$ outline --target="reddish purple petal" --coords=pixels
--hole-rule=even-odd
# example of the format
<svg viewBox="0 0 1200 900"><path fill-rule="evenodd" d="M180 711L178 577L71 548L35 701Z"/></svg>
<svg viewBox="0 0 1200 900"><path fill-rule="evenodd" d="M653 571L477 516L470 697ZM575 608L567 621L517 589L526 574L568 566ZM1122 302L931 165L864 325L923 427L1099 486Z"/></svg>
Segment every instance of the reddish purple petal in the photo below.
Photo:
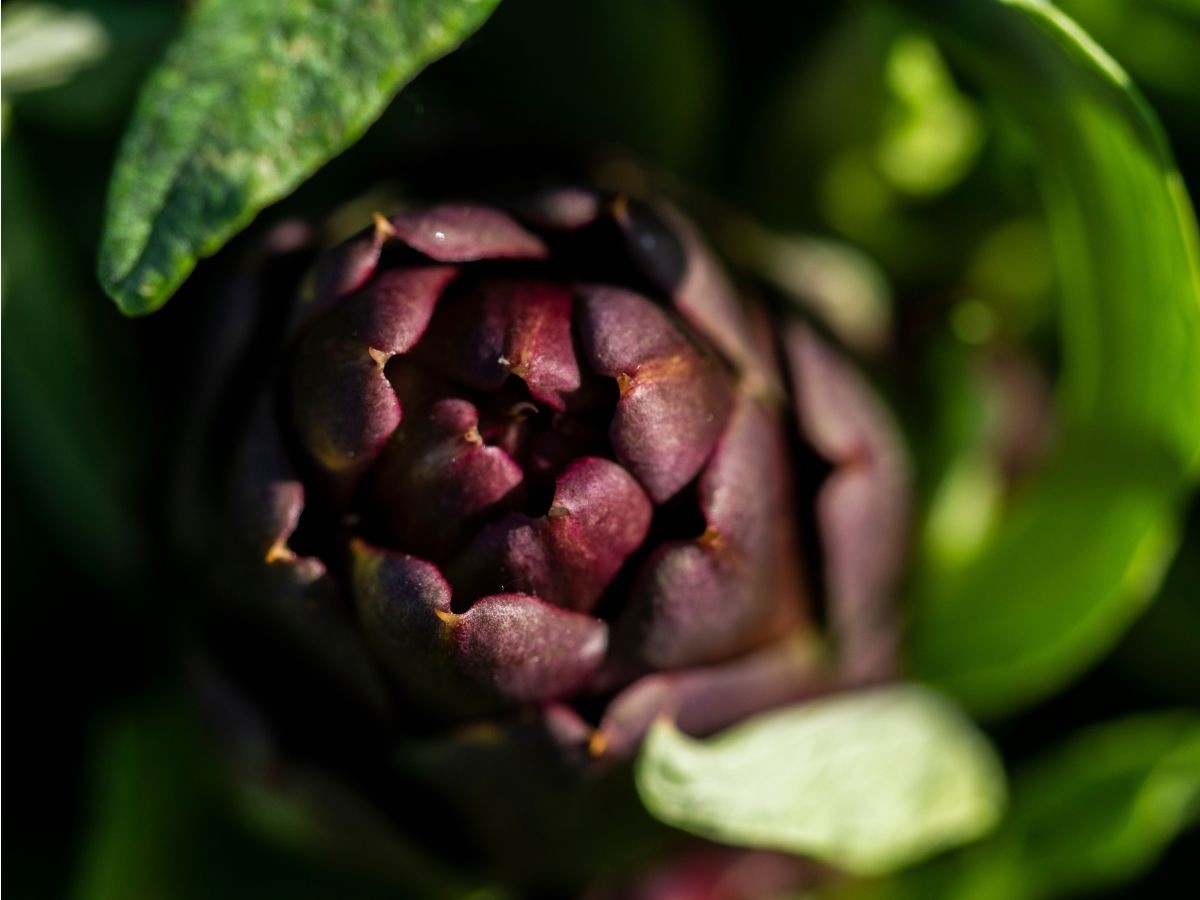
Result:
<svg viewBox="0 0 1200 900"><path fill-rule="evenodd" d="M825 577L831 626L839 641L844 670L851 681L874 680L895 673L898 630L895 614L895 589L904 562L908 538L910 474L894 423L865 380L838 354L805 325L796 324L786 332L785 343L794 374L797 409L803 435L835 467L818 494L817 514L825 560Z"/></svg>
<svg viewBox="0 0 1200 900"><path fill-rule="evenodd" d="M679 332L667 313L645 298L620 288L595 287L580 289L579 329L590 365L595 372L617 379L620 397L609 434L618 460L637 478L656 502L664 502L695 477L711 452L728 418L732 392L727 378L714 360L701 355Z"/></svg>
<svg viewBox="0 0 1200 900"><path fill-rule="evenodd" d="M465 535L478 526L480 520L513 498L524 480L519 465L501 449L484 444L478 429L478 412L467 400L447 396L430 400L405 391L405 403L410 412L373 470L367 492L373 515L379 517L391 542L412 552L440 560L453 551Z"/></svg>
<svg viewBox="0 0 1200 900"><path fill-rule="evenodd" d="M448 572L461 597L502 591L529 593L558 606L585 612L591 610L629 555L639 547L649 527L652 511L651 504L634 479L617 464L601 458L589 457L575 461L560 477L548 514L537 519L517 512L485 529Z"/></svg>
<svg viewBox="0 0 1200 900"><path fill-rule="evenodd" d="M664 715L672 719L680 729L693 736L705 736L761 711L810 697L830 686L830 679L818 663L813 646L794 636L724 664L645 676L619 693L608 706L592 743L594 752L602 750L604 755L625 758L636 751L645 732L657 717Z"/></svg>
<svg viewBox="0 0 1200 900"><path fill-rule="evenodd" d="M797 542L794 536L789 472L780 427L773 416L755 399L742 396L700 480L700 503L707 527L703 535L691 541L667 543L654 554L639 575L629 605L620 618L614 637L615 669L672 669L720 661L745 651L796 624L802 609Z"/></svg>
<svg viewBox="0 0 1200 900"><path fill-rule="evenodd" d="M458 272L456 268L448 266L423 267L390 269L381 272L356 293L337 304L314 328L320 331L356 341L386 357L408 352L424 334L439 299L446 287Z"/></svg>
<svg viewBox="0 0 1200 900"><path fill-rule="evenodd" d="M546 256L546 250L541 240L520 226L508 215L493 207L468 203L448 203L417 211L398 213L389 219L395 237L430 258L442 262L466 262L484 259L536 259Z"/></svg>
<svg viewBox="0 0 1200 900"><path fill-rule="evenodd" d="M427 365L477 390L497 390L511 374L524 381L534 399L556 411L564 411L580 393L583 382L574 349L572 330L572 296L566 288L541 281L489 280L445 300L426 338L418 352Z"/></svg>
<svg viewBox="0 0 1200 900"><path fill-rule="evenodd" d="M503 594L484 597L478 601L452 625L451 639L456 668L504 699L520 703L551 700L571 693L585 684L603 659L607 646L607 627L602 621L545 603L532 596L520 594Z"/></svg>

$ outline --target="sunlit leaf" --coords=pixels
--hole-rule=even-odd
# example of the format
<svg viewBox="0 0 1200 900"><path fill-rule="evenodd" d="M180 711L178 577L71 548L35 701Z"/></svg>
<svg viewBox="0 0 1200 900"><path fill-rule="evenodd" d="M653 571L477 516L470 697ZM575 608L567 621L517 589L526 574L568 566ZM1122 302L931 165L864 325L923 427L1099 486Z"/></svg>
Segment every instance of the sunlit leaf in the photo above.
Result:
<svg viewBox="0 0 1200 900"><path fill-rule="evenodd" d="M637 764L638 789L649 811L669 824L725 843L783 850L815 857L856 873L870 874L894 869L942 848L980 836L996 821L1003 800L1003 777L986 741L950 706L928 690L910 685L893 685L823 699L756 717L702 742L686 737L666 720L654 724Z"/></svg>
<svg viewBox="0 0 1200 900"><path fill-rule="evenodd" d="M1042 183L1060 280L1063 357L1059 399L1064 428L1059 448L1038 481L1028 486L978 559L956 576L923 586L910 645L916 670L982 712L997 713L1037 698L1069 679L1107 650L1150 598L1174 543L1178 505L1195 476L1200 449L1200 302L1195 219L1155 118L1121 69L1060 12L1038 0L938 3L908 0L908 6L927 8L951 48L1031 142L1035 172Z"/></svg>
<svg viewBox="0 0 1200 900"><path fill-rule="evenodd" d="M381 0L372 4L347 0L201 0L193 7L182 34L144 90L114 172L100 257L100 280L126 314L145 314L161 306L201 258L214 252L265 206L289 193L321 164L353 142L379 114L397 90L433 60L449 51L482 23L499 0Z"/></svg>

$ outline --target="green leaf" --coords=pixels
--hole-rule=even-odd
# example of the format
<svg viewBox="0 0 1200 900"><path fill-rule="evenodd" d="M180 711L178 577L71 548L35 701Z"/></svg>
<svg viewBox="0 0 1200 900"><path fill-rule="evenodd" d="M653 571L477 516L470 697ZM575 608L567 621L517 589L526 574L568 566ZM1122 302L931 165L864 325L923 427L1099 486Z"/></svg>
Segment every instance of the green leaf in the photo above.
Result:
<svg viewBox="0 0 1200 900"><path fill-rule="evenodd" d="M981 554L963 570L920 589L910 645L915 670L981 713L1001 713L1037 699L1079 672L1106 651L1150 599L1175 543L1180 502L1195 479L1200 449L1200 286L1195 219L1155 117L1122 70L1063 14L1041 0L958 0L948 4L906 0L907 5L929 10L928 19L1028 139L1043 190L1061 284L1062 365L1059 405L1064 430L1056 454L1038 480L1027 487Z"/></svg>
<svg viewBox="0 0 1200 900"><path fill-rule="evenodd" d="M978 837L996 822L1004 794L1001 770L987 742L953 708L930 691L914 685L894 685L826 698L756 717L702 742L690 739L665 720L653 725L638 760L635 779L646 807L661 820L692 833L731 844L776 849L815 857L856 873L871 874L894 869L947 846Z"/></svg>
<svg viewBox="0 0 1200 900"><path fill-rule="evenodd" d="M1200 814L1200 717L1193 713L1144 715L1101 725L1081 733L1016 778L1013 814L1001 837L1017 842L1025 878L1038 896L1056 896L1105 886L1131 877L1149 868L1172 839Z"/></svg>
<svg viewBox="0 0 1200 900"><path fill-rule="evenodd" d="M111 186L99 270L101 282L127 315L147 314L161 306L203 256L211 255L265 206L286 195L318 167L357 139L404 83L479 27L499 0L200 0L192 11L183 32L146 85L118 159Z"/></svg>

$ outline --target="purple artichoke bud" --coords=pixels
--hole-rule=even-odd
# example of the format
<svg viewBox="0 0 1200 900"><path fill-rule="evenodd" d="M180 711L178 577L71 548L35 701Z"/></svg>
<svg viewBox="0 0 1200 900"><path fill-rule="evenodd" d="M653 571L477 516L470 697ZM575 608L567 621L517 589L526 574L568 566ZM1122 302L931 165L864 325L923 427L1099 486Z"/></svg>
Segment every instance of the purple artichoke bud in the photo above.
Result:
<svg viewBox="0 0 1200 900"><path fill-rule="evenodd" d="M744 305L691 226L672 210L571 188L524 197L506 207L455 202L383 218L318 261L308 294L295 310L272 372L240 421L218 534L233 560L223 590L235 609L253 610L250 644L268 633L318 674L302 684L278 671L274 681L314 732L323 728L303 691L318 681L356 698L390 740L451 734L459 724L487 722L525 734L532 727L581 768L632 756L653 718L665 713L693 735L713 732L765 708L893 674L896 663L893 594L904 556L909 475L890 420L866 382L816 330L799 322L772 323L764 309ZM463 792L486 772L450 779Z"/></svg>

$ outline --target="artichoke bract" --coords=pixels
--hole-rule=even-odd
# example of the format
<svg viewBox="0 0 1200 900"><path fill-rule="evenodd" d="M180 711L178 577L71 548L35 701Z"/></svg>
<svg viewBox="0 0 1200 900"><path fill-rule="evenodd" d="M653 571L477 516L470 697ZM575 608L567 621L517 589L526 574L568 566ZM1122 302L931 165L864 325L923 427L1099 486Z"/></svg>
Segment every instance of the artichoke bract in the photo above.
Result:
<svg viewBox="0 0 1200 900"><path fill-rule="evenodd" d="M234 434L220 539L235 560L234 603L259 610L328 684L350 696L394 734L446 734L465 724L534 727L582 768L630 758L654 717L667 715L692 734L710 733L763 709L827 690L890 677L896 665L894 591L905 551L909 474L890 419L866 382L817 328L744 303L692 226L671 207L574 187L538 192L503 204L445 203L383 217L320 259L256 399Z"/></svg>

